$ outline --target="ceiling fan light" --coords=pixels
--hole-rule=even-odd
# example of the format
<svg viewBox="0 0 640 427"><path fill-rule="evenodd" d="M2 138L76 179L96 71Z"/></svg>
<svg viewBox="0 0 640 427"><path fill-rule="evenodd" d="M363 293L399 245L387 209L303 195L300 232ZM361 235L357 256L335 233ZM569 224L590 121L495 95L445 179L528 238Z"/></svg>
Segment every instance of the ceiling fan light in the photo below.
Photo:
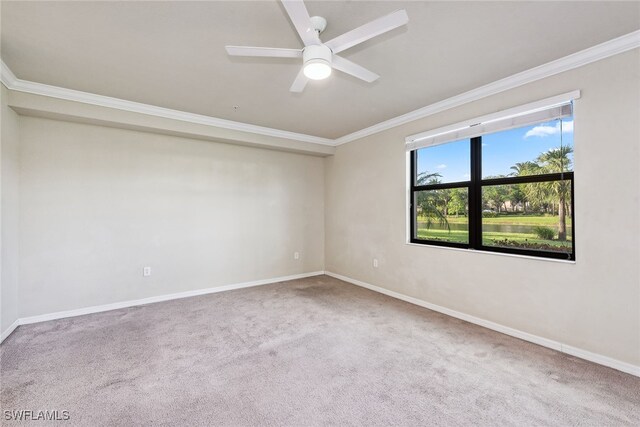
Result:
<svg viewBox="0 0 640 427"><path fill-rule="evenodd" d="M328 62L322 59L313 59L305 62L303 72L306 77L313 80L320 80L328 78L331 74L332 69Z"/></svg>

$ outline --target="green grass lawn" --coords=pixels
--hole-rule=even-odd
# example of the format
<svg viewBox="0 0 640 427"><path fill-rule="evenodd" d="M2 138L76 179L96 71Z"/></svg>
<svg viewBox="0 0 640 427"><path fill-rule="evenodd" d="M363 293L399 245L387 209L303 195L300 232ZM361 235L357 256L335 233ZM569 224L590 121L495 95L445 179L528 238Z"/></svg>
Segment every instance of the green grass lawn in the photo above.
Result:
<svg viewBox="0 0 640 427"><path fill-rule="evenodd" d="M560 248L572 246L570 240L563 242L555 240L548 240L540 239L536 236L532 234L517 233L483 232L483 244L487 246L501 246L494 241L502 241L506 239L510 241L521 243L545 244ZM452 231L430 228L432 229L417 229L417 237L420 239L432 239L450 242L461 243L468 243L468 235L467 231L457 230L450 230Z"/></svg>
<svg viewBox="0 0 640 427"><path fill-rule="evenodd" d="M558 223L558 217L555 215L526 215L519 214L515 215L502 215L494 217L483 217L483 223L489 224L522 225L530 225L535 226L537 225L553 227L557 227ZM459 223L467 223L468 218L462 216L458 217L452 216L447 217L447 221L452 224ZM571 218L567 217L566 222L567 226L571 226Z"/></svg>
<svg viewBox="0 0 640 427"><path fill-rule="evenodd" d="M510 241L511 247L515 247L519 244L525 245L529 244L546 245L559 249L564 248L571 248L571 241L546 240L538 238L536 234L532 233L500 232L488 231L483 233L483 244L487 246L504 246L499 243L506 240ZM501 225L545 226L556 230L558 222L557 216L545 215L502 215L497 217L483 218L483 224ZM444 229L435 223L430 229L420 228L417 231L417 238L421 239L438 240L449 242L462 243L468 243L468 232L465 230L447 230L445 226ZM448 217L449 224L467 224L468 218L462 217ZM569 217L567 220L567 227L572 226Z"/></svg>

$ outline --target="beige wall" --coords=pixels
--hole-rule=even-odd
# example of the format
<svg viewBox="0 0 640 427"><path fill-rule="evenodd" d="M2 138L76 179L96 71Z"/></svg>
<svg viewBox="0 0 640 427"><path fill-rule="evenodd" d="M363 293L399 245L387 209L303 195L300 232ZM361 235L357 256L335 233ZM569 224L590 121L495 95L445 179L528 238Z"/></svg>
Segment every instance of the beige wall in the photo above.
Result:
<svg viewBox="0 0 640 427"><path fill-rule="evenodd" d="M636 365L640 365L640 229L639 176L640 154L640 51L638 49L488 98L339 147L334 156L326 159L326 249L326 270L523 331ZM570 91L579 88L583 95L575 104L575 191L576 263L572 264L406 244L406 158L403 139L409 135ZM372 268L373 257L379 258L379 269Z"/></svg>
<svg viewBox="0 0 640 427"><path fill-rule="evenodd" d="M324 171L322 158L92 125L20 116L20 247L20 317L24 317L147 297L322 270L324 263ZM152 276L142 277L143 266L152 266ZM300 251L300 260L294 260L293 251Z"/></svg>
<svg viewBox="0 0 640 427"><path fill-rule="evenodd" d="M18 184L19 163L18 148L18 125L19 119L17 114L7 106L7 89L0 83L1 124L0 151L0 178L1 182L0 189L1 199L0 220L0 243L1 247L0 272L0 333L6 331L18 318L18 244L19 238L18 233L19 211Z"/></svg>
<svg viewBox="0 0 640 427"><path fill-rule="evenodd" d="M1 330L5 330L16 318L325 269L503 325L640 366L640 272L639 221L640 53L636 50L338 147L334 157L323 158L120 129L17 115L2 103L2 253ZM576 264L404 244L406 240L405 136L562 93L576 89L583 91L575 109ZM152 277L142 278L142 267L152 266ZM381 262L378 269L371 267L374 256ZM301 261L293 260L293 251L301 252Z"/></svg>

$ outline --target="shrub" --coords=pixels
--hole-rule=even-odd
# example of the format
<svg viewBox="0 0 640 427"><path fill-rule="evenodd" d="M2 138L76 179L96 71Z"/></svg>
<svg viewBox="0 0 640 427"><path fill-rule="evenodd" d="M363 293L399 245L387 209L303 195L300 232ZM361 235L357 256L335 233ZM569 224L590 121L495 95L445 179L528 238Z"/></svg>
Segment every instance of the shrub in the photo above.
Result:
<svg viewBox="0 0 640 427"><path fill-rule="evenodd" d="M540 243L528 242L525 238L524 242L520 241L504 239L505 240L492 240L492 244L496 246L509 247L513 247L521 249L530 249L550 251L560 252L571 253L571 246L554 246L553 244L545 243Z"/></svg>
<svg viewBox="0 0 640 427"><path fill-rule="evenodd" d="M533 229L534 234L536 234L538 238L546 240L552 240L554 237L555 233L553 229L548 227L542 226L535 226Z"/></svg>

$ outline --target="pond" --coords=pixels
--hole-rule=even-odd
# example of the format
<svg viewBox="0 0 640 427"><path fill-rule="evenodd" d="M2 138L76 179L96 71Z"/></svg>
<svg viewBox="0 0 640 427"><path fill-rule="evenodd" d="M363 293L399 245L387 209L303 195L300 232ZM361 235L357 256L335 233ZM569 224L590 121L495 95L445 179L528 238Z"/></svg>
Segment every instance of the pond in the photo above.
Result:
<svg viewBox="0 0 640 427"><path fill-rule="evenodd" d="M493 223L489 224L483 224L483 232L500 233L527 234L535 234L533 231L535 225L507 224L498 224ZM449 224L451 231L463 231L468 229L468 225L460 223L451 223ZM435 230L447 230L447 227L436 223L431 225L430 229ZM418 221L418 229L426 229L428 224L424 221ZM567 225L567 235L571 235L572 230L570 225ZM553 226L548 228L550 228L557 232L557 226Z"/></svg>

